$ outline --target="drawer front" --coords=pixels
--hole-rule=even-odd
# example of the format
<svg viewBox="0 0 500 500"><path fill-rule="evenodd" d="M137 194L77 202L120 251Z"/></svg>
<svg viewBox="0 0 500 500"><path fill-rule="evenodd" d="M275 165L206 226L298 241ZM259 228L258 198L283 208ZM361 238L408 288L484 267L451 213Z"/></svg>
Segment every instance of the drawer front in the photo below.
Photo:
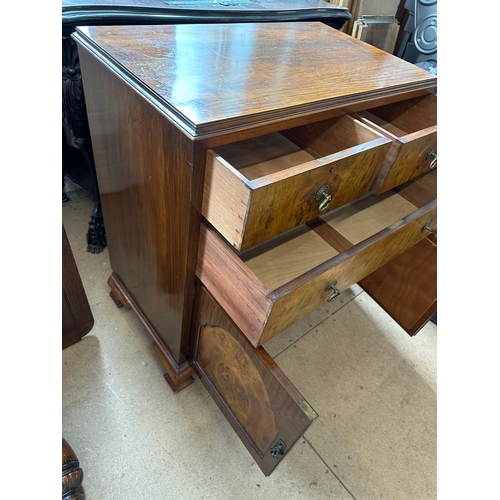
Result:
<svg viewBox="0 0 500 500"><path fill-rule="evenodd" d="M268 476L278 464L318 415L262 347L256 348L252 347L219 306L199 283L197 283L193 323L193 337L195 341L194 367L207 389L262 471Z"/></svg>
<svg viewBox="0 0 500 500"><path fill-rule="evenodd" d="M435 226L437 217L436 203L432 203L407 217L393 226L358 244L343 252L315 270L308 275L309 280L302 284L291 289L288 293L283 293L286 289L276 291L274 295L275 301L259 342L264 343L309 313L326 303L330 298L334 299L336 292L340 293L388 262L395 257L409 248L428 235L423 229L425 225ZM335 282L335 288L330 286Z"/></svg>
<svg viewBox="0 0 500 500"><path fill-rule="evenodd" d="M202 214L237 250L245 250L344 204L365 195L369 190L379 169L391 146L391 141L348 115L338 119L277 133L208 151ZM333 139L335 134L346 135L345 140Z"/></svg>
<svg viewBox="0 0 500 500"><path fill-rule="evenodd" d="M200 247L197 269L197 275L218 302L254 346L261 345L304 316L322 305L337 292L345 290L418 242L429 234L422 229L427 224L431 227L435 226L437 216L436 202L434 201L357 244L351 245L345 239L345 250L281 286L270 291L265 285L234 252L231 252L215 232L203 224L200 237ZM334 247L336 243L335 232L324 223L315 229L320 236ZM334 234L330 243L330 233Z"/></svg>
<svg viewBox="0 0 500 500"><path fill-rule="evenodd" d="M425 173L437 167L437 128L432 128L394 141L390 151L379 172L370 190L376 194L380 194L400 185Z"/></svg>
<svg viewBox="0 0 500 500"><path fill-rule="evenodd" d="M437 97L433 94L428 95L361 112L355 116L361 121L392 140L392 145L386 158L376 176L370 191L378 195L419 176L437 167Z"/></svg>

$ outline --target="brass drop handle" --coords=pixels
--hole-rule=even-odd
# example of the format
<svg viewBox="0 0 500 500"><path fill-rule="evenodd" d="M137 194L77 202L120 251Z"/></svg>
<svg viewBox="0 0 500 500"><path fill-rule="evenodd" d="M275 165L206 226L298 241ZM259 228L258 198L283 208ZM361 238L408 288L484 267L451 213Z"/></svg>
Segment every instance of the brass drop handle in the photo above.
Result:
<svg viewBox="0 0 500 500"><path fill-rule="evenodd" d="M316 194L316 200L320 201L323 197L324 198L322 202L320 204L318 208L319 212L321 212L327 209L332 199L332 196L328 194L329 185L324 185L324 186L320 188Z"/></svg>
<svg viewBox="0 0 500 500"><path fill-rule="evenodd" d="M437 229L436 229L429 227L429 224L431 223L427 223L422 229L422 231L428 231L432 234L437 237Z"/></svg>
<svg viewBox="0 0 500 500"><path fill-rule="evenodd" d="M427 155L427 160L430 160L432 157L432 160L429 165L429 169L432 169L436 167L437 163L437 153L436 149L432 149Z"/></svg>
<svg viewBox="0 0 500 500"><path fill-rule="evenodd" d="M325 291L332 290L333 290L333 292L328 299L328 302L332 302L333 301L340 295L340 291L336 288L337 280L334 280L326 286Z"/></svg>

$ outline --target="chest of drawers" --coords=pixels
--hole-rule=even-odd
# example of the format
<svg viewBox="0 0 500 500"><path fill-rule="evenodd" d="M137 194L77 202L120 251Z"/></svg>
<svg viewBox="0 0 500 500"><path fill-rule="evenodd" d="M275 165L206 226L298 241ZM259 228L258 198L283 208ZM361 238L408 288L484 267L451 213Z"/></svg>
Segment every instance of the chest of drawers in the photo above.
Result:
<svg viewBox="0 0 500 500"><path fill-rule="evenodd" d="M307 314L359 281L367 291L380 295L388 266L417 249L436 228L436 80L433 75L318 22L286 23L139 27L124 26L79 28L74 36L78 45L112 269L109 282L115 302L135 311L152 335L154 347L168 372L164 375L175 392L190 384L196 372L265 474L269 474L317 415L268 354L264 343ZM420 317L420 324L430 317L428 309ZM410 329L412 334L419 330L414 321ZM403 271L398 284L409 276Z"/></svg>

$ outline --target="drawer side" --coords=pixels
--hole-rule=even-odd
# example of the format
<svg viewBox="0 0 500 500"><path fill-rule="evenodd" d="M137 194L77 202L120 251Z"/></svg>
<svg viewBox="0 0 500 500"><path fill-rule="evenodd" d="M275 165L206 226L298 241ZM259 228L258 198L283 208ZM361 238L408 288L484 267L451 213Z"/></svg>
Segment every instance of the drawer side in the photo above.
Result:
<svg viewBox="0 0 500 500"><path fill-rule="evenodd" d="M251 199L251 192L244 177L213 150L208 150L207 154L202 211L202 215L216 226L230 243L238 249L241 245L244 232Z"/></svg>
<svg viewBox="0 0 500 500"><path fill-rule="evenodd" d="M393 142L392 146L378 173L370 190L376 194L380 194L398 186L429 171L437 166L437 163L433 162L434 158L433 154L437 154L437 127L431 127L420 132L415 133Z"/></svg>
<svg viewBox="0 0 500 500"><path fill-rule="evenodd" d="M235 322L245 333L250 342L255 346L259 345L260 334L266 322L273 303L268 296L269 292L244 263L236 257L233 251L217 236L215 232L202 222L200 228L200 239L196 275Z"/></svg>

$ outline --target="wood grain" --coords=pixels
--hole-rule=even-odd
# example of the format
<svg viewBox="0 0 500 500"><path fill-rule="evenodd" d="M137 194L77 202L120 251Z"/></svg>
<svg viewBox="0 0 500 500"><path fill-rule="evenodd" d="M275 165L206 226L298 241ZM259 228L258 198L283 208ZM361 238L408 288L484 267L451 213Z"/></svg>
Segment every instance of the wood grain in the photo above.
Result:
<svg viewBox="0 0 500 500"><path fill-rule="evenodd" d="M225 403L240 425L247 430L246 433L260 456L264 455L277 440L278 432L274 415L271 409L271 403L263 380L257 368L251 358L244 349L229 332L220 327L207 325L200 328L200 336L197 355L197 362L218 393L222 395Z"/></svg>
<svg viewBox="0 0 500 500"><path fill-rule="evenodd" d="M376 177L370 190L374 193L380 194L428 172L433 158L428 155L432 152L437 153L437 97L433 94L376 108L356 114L359 119L393 140L392 146Z"/></svg>
<svg viewBox="0 0 500 500"><path fill-rule="evenodd" d="M198 282L196 288L196 294L193 321L193 345L195 346L194 365L198 374L219 407L263 472L268 476L318 415L263 348L253 348L217 303ZM271 449L281 439L286 445L283 454L278 454L275 459L271 453Z"/></svg>
<svg viewBox="0 0 500 500"><path fill-rule="evenodd" d="M387 123L402 130L407 134L417 132L437 125L437 96L432 93L417 98L402 101L388 105L370 109L369 112Z"/></svg>
<svg viewBox="0 0 500 500"><path fill-rule="evenodd" d="M81 340L93 327L94 323L94 318L88 300L64 226L62 228L62 350Z"/></svg>
<svg viewBox="0 0 500 500"><path fill-rule="evenodd" d="M316 196L319 190L326 185L331 200L327 210L331 210L366 194L392 142L348 115L340 118L288 130L281 134L275 133L217 148L208 152L203 206L202 213L237 250L245 250L318 216L323 198L318 200Z"/></svg>
<svg viewBox="0 0 500 500"><path fill-rule="evenodd" d="M336 288L341 292L345 290L413 245L426 236L422 229L426 223L433 224L436 216L436 203L431 203L390 227L365 240L308 273L275 291L271 294L274 304L259 342L263 344L310 312L324 304L332 293L326 286L337 279Z"/></svg>
<svg viewBox="0 0 500 500"><path fill-rule="evenodd" d="M191 315L202 189L205 160L205 153L162 115L146 100L124 82L96 57L81 46L80 59L86 82L87 106L103 212L106 227L111 268L125 288L128 301L134 304L158 334L155 340L179 365L185 361Z"/></svg>
<svg viewBox="0 0 500 500"><path fill-rule="evenodd" d="M331 294L325 287L336 278L338 282L337 288L342 292L428 235L421 230L427 222L434 228L436 220L436 201L432 202L418 209L402 197L392 192L380 198L380 203L372 203L373 196L354 204L350 210L340 209L335 220L335 228L352 246L339 255L333 247L329 248L328 239L321 246L317 241L304 247L309 249L303 253L299 244L301 238L305 238L310 243L311 233L302 227L296 229L238 255L230 250L211 228L202 223L197 275L247 338L255 347L262 344L307 314L325 303ZM323 252L324 244L327 251Z"/></svg>
<svg viewBox="0 0 500 500"><path fill-rule="evenodd" d="M247 220L249 206L251 201L252 191L245 177L238 172L232 165L210 148L207 152L207 156L202 207L202 215L215 227L220 231L230 244L239 249L241 248Z"/></svg>
<svg viewBox="0 0 500 500"><path fill-rule="evenodd" d="M200 226L200 238L196 274L200 280L227 312L235 323L245 334L252 345L258 346L260 335L267 319L272 303L268 295L269 291L251 271L206 224L202 222Z"/></svg>
<svg viewBox="0 0 500 500"><path fill-rule="evenodd" d="M72 448L66 440L62 437L62 500L85 500L85 496L81 487L84 475L77 456Z"/></svg>
<svg viewBox="0 0 500 500"><path fill-rule="evenodd" d="M374 235L385 228L415 211L417 207L396 193L390 192L383 196L369 196L348 205L321 217L326 222L351 243L356 244Z"/></svg>
<svg viewBox="0 0 500 500"><path fill-rule="evenodd" d="M438 188L438 180L437 169L434 169L421 176L406 183L394 189L398 194L406 199L416 206L421 207L435 199Z"/></svg>
<svg viewBox="0 0 500 500"><path fill-rule="evenodd" d="M215 153L229 163L249 181L280 172L313 160L314 158L299 146L295 144L280 133L272 133L219 147L215 149ZM332 148L329 152L335 152Z"/></svg>
<svg viewBox="0 0 500 500"><path fill-rule="evenodd" d="M317 234L306 226L301 226L296 229L240 254L240 258L261 281L268 290L274 290L298 277L335 256L339 253Z"/></svg>
<svg viewBox="0 0 500 500"><path fill-rule="evenodd" d="M437 247L428 237L424 239L359 282L360 286L412 337L415 335L437 311Z"/></svg>

